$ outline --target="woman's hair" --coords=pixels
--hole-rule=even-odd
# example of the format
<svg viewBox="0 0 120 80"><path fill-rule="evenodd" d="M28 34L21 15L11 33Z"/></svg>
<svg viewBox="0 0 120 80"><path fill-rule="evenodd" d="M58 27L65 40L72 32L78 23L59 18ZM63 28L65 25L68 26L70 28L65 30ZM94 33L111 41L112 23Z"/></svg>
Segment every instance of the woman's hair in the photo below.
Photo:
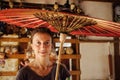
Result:
<svg viewBox="0 0 120 80"><path fill-rule="evenodd" d="M37 33L45 33L49 35L50 35L50 36L52 39L52 44L53 42L53 32L52 32L47 28L45 26L41 26L43 27L35 28L31 33L31 42L32 44L33 36Z"/></svg>

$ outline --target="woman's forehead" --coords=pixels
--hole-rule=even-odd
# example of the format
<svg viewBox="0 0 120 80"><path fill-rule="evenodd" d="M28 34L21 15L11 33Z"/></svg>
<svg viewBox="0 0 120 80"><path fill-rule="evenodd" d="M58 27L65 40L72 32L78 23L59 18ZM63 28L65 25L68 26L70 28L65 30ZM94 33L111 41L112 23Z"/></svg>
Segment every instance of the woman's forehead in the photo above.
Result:
<svg viewBox="0 0 120 80"><path fill-rule="evenodd" d="M51 36L49 34L45 33L36 33L33 37L33 39L46 40L51 40Z"/></svg>

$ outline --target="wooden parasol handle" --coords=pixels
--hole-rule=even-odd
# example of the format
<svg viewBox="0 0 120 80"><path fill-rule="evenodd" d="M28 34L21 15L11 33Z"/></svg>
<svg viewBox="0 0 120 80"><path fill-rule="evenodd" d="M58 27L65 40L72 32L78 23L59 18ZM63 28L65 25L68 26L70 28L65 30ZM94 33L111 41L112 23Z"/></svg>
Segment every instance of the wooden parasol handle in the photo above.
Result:
<svg viewBox="0 0 120 80"><path fill-rule="evenodd" d="M55 80L58 80L59 73L59 69L61 60L61 53L63 48L62 48L64 43L66 39L66 37L67 35L63 33L60 33L60 44L58 56L58 60L57 64L56 73Z"/></svg>

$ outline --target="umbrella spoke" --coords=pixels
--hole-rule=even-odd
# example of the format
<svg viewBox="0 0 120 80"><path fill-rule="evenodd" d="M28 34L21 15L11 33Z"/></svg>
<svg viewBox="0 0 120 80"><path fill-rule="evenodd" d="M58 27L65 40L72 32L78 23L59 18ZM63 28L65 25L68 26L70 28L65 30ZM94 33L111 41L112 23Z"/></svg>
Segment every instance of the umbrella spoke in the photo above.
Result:
<svg viewBox="0 0 120 80"><path fill-rule="evenodd" d="M89 27L84 27L89 33L94 34L98 34L98 30L97 32L92 26L92 28L88 26Z"/></svg>
<svg viewBox="0 0 120 80"><path fill-rule="evenodd" d="M101 24L104 25L103 27L115 30L116 28L116 30L120 29L120 25L115 25L111 24L101 23L100 26Z"/></svg>
<svg viewBox="0 0 120 80"><path fill-rule="evenodd" d="M101 29L106 31L107 33L111 34L118 35L120 34L120 33L117 29L117 31L107 28L103 28L105 27L99 25L99 29L100 27ZM119 33L119 34L118 34L118 33Z"/></svg>
<svg viewBox="0 0 120 80"><path fill-rule="evenodd" d="M35 24L39 24L43 22L42 20L34 20L36 21L26 22L29 24L25 24L21 27L29 26L27 25L31 25L36 26L35 25ZM34 25L33 25L33 24L34 24Z"/></svg>

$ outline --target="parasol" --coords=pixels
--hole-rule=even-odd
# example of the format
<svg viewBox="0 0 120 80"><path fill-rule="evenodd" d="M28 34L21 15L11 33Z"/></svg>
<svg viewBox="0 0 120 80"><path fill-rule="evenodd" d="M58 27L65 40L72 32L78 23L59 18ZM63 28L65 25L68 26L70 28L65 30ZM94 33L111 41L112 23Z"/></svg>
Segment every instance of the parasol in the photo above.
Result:
<svg viewBox="0 0 120 80"><path fill-rule="evenodd" d="M66 34L79 35L83 35L90 36L88 35L95 36L104 36L119 37L120 35L120 24L109 21L107 21L99 19L83 16L70 14L66 13L58 12L49 11L34 9L9 9L5 10L1 10L0 13L0 21L6 22L6 23L22 27L33 28L39 27L41 25L47 25L50 30L54 32L58 32L61 33L60 36L60 47L58 57L58 63L57 67L55 80L58 80L59 64L59 63L61 59L61 55L62 47L64 43L66 36Z"/></svg>
<svg viewBox="0 0 120 80"><path fill-rule="evenodd" d="M120 29L119 31L120 27L119 28L120 24L109 21L107 21L99 19L88 17L84 16L76 15L69 14L57 12L48 11L36 9L7 9L5 10L1 10L0 13L0 21L6 22L6 23L22 27L33 28L37 27L44 24L49 26L50 29L55 32L58 32L55 27L56 26L58 26L62 28L63 27L62 25L65 22L66 25L64 26L68 26L68 24L70 29L70 26L74 26L73 27L81 25L79 26L86 26L84 27L77 28L72 31L70 31L67 33L74 35L78 35L95 36L110 36L115 37L120 36ZM55 17L54 18L55 22L53 22L58 24L51 24L53 25L48 24L50 20L51 19L47 17L50 17L51 14L51 17ZM67 17L66 15L68 15L69 19L69 20L67 19L67 21L64 20L63 19L63 16L65 19L65 15ZM72 22L71 24L68 23L69 21ZM45 17L40 17L40 15L44 16ZM36 18L38 17L42 19L40 19ZM67 28L64 28L65 32L66 31L65 29ZM55 18L58 18L58 20L56 19ZM63 21L63 23L62 24L62 19ZM91 25L94 24L96 25ZM48 15L49 13L50 15ZM57 23L58 21L59 23ZM34 14L36 15L33 15ZM44 20L46 21L43 21Z"/></svg>

